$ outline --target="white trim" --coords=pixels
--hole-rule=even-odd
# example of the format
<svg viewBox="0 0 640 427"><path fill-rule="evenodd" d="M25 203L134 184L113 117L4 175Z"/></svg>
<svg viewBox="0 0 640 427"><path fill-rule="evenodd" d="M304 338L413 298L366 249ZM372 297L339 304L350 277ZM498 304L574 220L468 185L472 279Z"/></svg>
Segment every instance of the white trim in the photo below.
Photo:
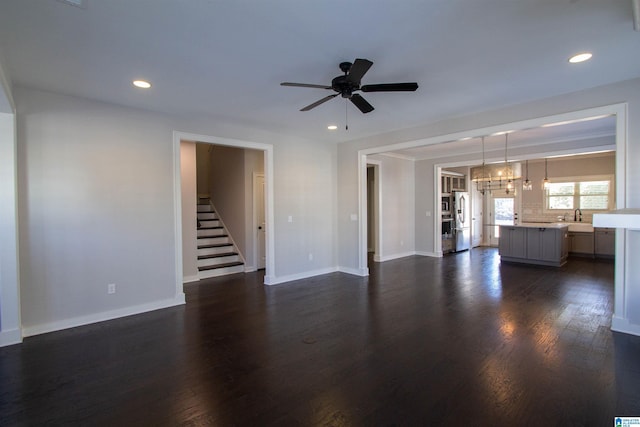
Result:
<svg viewBox="0 0 640 427"><path fill-rule="evenodd" d="M184 292L182 295L172 299L163 300L119 309L76 317L69 319L31 326L23 327L23 336L26 337L90 324L117 319L122 317L134 315L185 304Z"/></svg>
<svg viewBox="0 0 640 427"><path fill-rule="evenodd" d="M19 328L13 329L4 331L0 331L0 347L1 347L22 343L22 332Z"/></svg>
<svg viewBox="0 0 640 427"><path fill-rule="evenodd" d="M408 251L408 252L392 254L379 257L376 261L377 262L383 262L398 259L416 255L416 251Z"/></svg>
<svg viewBox="0 0 640 427"><path fill-rule="evenodd" d="M283 276L275 278L271 278L267 284L265 279L265 284L270 285L275 285L289 282L308 278L328 274L333 273L338 271L338 269L334 267L328 268L315 270Z"/></svg>
<svg viewBox="0 0 640 427"><path fill-rule="evenodd" d="M244 273L249 273L257 271L257 270L256 266L251 266L245 265Z"/></svg>
<svg viewBox="0 0 640 427"><path fill-rule="evenodd" d="M179 173L180 169L180 154L179 149L181 140L195 141L200 142L233 147L259 150L264 152L265 197L266 201L265 220L267 225L266 242L266 255L265 284L269 284L275 271L275 243L274 198L274 172L273 145L248 141L204 135L178 131L173 131L174 149L174 169L178 171L178 174L174 171L174 205L177 210L175 227L176 239L176 264L180 264L178 269L182 272L182 251L181 246L182 234L182 224L179 216L181 201L181 192L176 193L175 188L180 189ZM178 281L182 282L182 276Z"/></svg>
<svg viewBox="0 0 640 427"><path fill-rule="evenodd" d="M186 283L196 282L200 280L199 276L197 275L192 275L190 276L185 276L183 279L183 284Z"/></svg>
<svg viewBox="0 0 640 427"><path fill-rule="evenodd" d="M182 138L179 138L177 132L173 131L173 136L173 180L174 216L175 220L174 227L174 243L175 293L175 297L178 298L180 294L184 300L184 292L183 285L185 281L183 267L183 253L182 249L183 245L182 236L182 200L181 177L181 168L180 143Z"/></svg>
<svg viewBox="0 0 640 427"><path fill-rule="evenodd" d="M337 271L347 274L349 274L364 277L368 276L369 274L368 268L364 269L360 269L360 270L348 267L338 266Z"/></svg>
<svg viewBox="0 0 640 427"><path fill-rule="evenodd" d="M415 254L419 256L434 257L440 258L444 256L443 255L442 251L438 252L432 252L420 251L416 251L416 253Z"/></svg>
<svg viewBox="0 0 640 427"><path fill-rule="evenodd" d="M630 323L627 318L618 317L615 315L612 316L611 329L613 331L620 332L638 336L640 336L640 325Z"/></svg>

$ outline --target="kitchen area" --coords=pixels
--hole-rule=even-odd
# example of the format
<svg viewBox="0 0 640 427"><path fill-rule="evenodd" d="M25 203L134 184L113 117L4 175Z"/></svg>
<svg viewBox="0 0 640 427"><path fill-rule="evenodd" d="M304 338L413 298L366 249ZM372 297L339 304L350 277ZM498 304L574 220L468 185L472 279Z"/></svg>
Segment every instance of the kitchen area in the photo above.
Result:
<svg viewBox="0 0 640 427"><path fill-rule="evenodd" d="M615 254L615 228L593 227L593 214L615 209L615 151L557 157L530 159L524 161L496 163L464 168L443 169L441 177L442 199L442 253L452 253L478 246L498 246L502 261L560 267L572 257L586 257L604 259L613 259ZM466 195L465 206L456 205L457 195ZM483 173L487 176L493 172L492 183L477 178Z"/></svg>

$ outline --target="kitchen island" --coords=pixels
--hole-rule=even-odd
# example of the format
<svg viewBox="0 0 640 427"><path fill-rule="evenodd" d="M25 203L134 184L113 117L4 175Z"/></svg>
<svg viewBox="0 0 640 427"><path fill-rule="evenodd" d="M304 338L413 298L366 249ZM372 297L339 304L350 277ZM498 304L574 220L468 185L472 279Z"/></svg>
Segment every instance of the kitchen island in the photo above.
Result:
<svg viewBox="0 0 640 427"><path fill-rule="evenodd" d="M518 225L500 226L499 252L502 261L532 264L559 267L567 263L568 253L568 224L562 223L522 223Z"/></svg>

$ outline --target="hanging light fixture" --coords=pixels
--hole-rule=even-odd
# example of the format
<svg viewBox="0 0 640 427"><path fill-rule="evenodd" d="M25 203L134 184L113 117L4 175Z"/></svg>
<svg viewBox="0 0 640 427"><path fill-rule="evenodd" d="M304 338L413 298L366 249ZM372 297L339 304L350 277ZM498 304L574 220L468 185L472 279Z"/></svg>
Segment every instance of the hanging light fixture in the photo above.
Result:
<svg viewBox="0 0 640 427"><path fill-rule="evenodd" d="M550 183L548 177L547 160L549 160L545 158L545 176L542 182L542 188L545 192L548 188Z"/></svg>
<svg viewBox="0 0 640 427"><path fill-rule="evenodd" d="M505 191L507 195L508 194L514 190L513 183L513 171L510 169L509 164L507 158L508 136L508 133L505 133L505 158L504 169L507 174L505 177L507 179L507 183ZM511 174L508 173L511 172Z"/></svg>
<svg viewBox="0 0 640 427"><path fill-rule="evenodd" d="M532 184L530 180L529 181L528 166L528 160L525 161L526 176L525 180L523 183L523 189L524 191L528 191L532 190Z"/></svg>
<svg viewBox="0 0 640 427"><path fill-rule="evenodd" d="M512 164L508 162L508 132L505 132L505 138L504 161L496 164L491 164L487 165L485 159L485 136L482 137L482 167L471 167L471 180L476 183L478 191L484 195L487 191L490 195L492 190L500 189L505 191L508 194L515 191L515 181L521 178L521 164L517 162Z"/></svg>

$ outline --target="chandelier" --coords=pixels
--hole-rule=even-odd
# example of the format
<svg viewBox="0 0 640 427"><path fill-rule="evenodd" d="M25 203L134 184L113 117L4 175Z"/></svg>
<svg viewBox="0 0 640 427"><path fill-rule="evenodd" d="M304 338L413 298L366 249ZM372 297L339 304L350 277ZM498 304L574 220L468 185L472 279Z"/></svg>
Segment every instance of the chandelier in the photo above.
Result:
<svg viewBox="0 0 640 427"><path fill-rule="evenodd" d="M507 149L508 151L508 133L505 133L505 156L504 163L486 164L485 159L485 137L482 137L482 166L471 168L471 179L476 185L478 191L483 195L488 192L490 195L493 190L504 190L506 194L515 193L516 191L515 181L522 179L521 172L521 164L517 162L513 163L508 162Z"/></svg>

